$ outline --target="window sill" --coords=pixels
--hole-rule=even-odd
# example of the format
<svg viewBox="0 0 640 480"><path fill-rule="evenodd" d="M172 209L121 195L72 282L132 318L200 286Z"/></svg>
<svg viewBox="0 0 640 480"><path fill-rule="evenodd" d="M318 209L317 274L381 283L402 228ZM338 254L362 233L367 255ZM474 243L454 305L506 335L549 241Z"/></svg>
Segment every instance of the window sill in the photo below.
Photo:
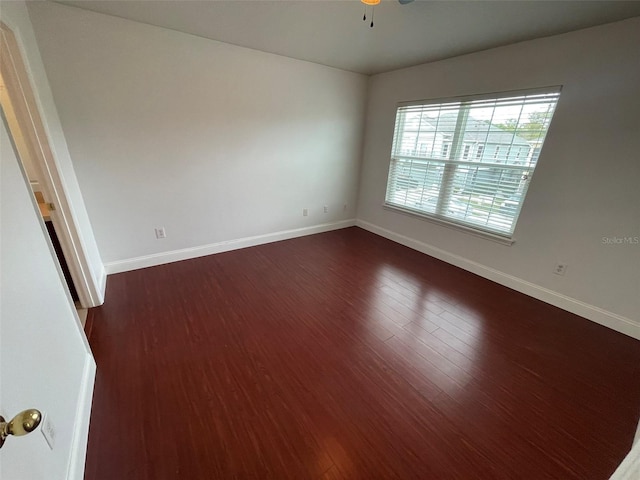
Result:
<svg viewBox="0 0 640 480"><path fill-rule="evenodd" d="M458 224L407 209L396 207L385 203L383 206L385 209L423 220L471 235L505 245L510 246L516 243L514 239L505 237Z"/></svg>

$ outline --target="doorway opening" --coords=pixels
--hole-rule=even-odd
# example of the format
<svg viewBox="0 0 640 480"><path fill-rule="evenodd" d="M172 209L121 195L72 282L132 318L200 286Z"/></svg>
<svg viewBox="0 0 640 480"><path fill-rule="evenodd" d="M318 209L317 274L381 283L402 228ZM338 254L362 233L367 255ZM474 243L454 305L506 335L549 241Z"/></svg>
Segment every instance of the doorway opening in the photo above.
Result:
<svg viewBox="0 0 640 480"><path fill-rule="evenodd" d="M86 309L101 304L101 295L91 273L78 231L71 212L71 208L66 195L63 181L49 143L18 43L11 29L0 22L0 95L0 104L6 120L9 132L14 142L20 160L40 210L41 216L58 259L70 296L75 304L82 322L86 319Z"/></svg>
<svg viewBox="0 0 640 480"><path fill-rule="evenodd" d="M38 205L40 215L44 224L64 278L67 289L73 301L83 328L86 320L87 309L82 306L76 287L55 226L52 220L51 210L55 209L54 203L46 202L38 173L39 173L33 157L30 156L30 150L26 144L27 140L21 130L6 94L7 90L2 72L0 72L0 91L4 94L0 95L0 107L7 125L7 130L13 141L17 151L17 156L21 164L32 193Z"/></svg>

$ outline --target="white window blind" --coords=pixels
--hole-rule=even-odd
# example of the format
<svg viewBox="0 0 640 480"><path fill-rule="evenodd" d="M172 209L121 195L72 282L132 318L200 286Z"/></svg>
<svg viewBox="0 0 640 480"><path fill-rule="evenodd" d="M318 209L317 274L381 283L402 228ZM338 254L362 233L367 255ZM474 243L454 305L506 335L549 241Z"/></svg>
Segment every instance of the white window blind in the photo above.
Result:
<svg viewBox="0 0 640 480"><path fill-rule="evenodd" d="M506 237L511 238L521 208L560 94L559 87L543 91L496 94L490 98L486 96L402 105L397 110L385 205Z"/></svg>

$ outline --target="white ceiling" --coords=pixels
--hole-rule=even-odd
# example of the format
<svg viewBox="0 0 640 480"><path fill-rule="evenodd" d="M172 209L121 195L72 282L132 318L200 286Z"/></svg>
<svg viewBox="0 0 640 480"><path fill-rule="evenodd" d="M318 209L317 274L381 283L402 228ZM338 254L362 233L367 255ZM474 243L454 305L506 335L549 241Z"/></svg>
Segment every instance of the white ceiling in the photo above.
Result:
<svg viewBox="0 0 640 480"><path fill-rule="evenodd" d="M455 0L441 1L417 0L407 5L400 5L397 0L385 0L375 8L375 28L362 20L364 5L357 0L228 0L204 1L182 0L165 1L153 0L84 0L58 2L65 4L163 27L211 39L366 74L373 74L535 38L571 31L640 15L640 1L467 1Z"/></svg>

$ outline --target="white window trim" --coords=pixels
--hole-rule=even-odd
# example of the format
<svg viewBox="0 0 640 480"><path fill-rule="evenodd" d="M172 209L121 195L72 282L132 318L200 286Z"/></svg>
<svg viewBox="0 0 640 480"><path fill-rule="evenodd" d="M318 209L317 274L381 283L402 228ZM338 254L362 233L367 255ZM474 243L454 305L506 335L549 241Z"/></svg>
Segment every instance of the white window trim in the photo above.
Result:
<svg viewBox="0 0 640 480"><path fill-rule="evenodd" d="M514 237L508 237L495 234L473 227L468 227L464 225L448 221L445 219L435 217L429 214L423 214L422 212L404 207L397 207L391 204L383 203L382 208L395 212L407 215L407 216L421 219L442 226L468 234L504 245L510 246L517 242Z"/></svg>
<svg viewBox="0 0 640 480"><path fill-rule="evenodd" d="M442 211L443 197L439 197L435 213L424 212L410 207L390 204L385 201L388 193L388 182L385 187L385 200L383 208L417 218L493 241L509 246L515 243L514 235L517 224L514 224L514 229L508 234L503 235L499 233L485 230L480 226L467 225L449 220L440 215ZM437 98L396 103L396 113L400 107L420 106L461 102L491 100L516 96L556 93L561 93L562 86L551 86L534 89L506 91L491 93L443 98ZM453 145L458 145L457 151L465 147L462 142L456 142L455 136L460 134L459 130L460 118L458 118L458 124L455 131ZM515 218L517 222L525 199L518 206ZM448 157L456 158L456 154L461 152L452 152L449 144ZM441 184L445 183L447 179L443 178ZM393 146L390 158L393 158ZM465 161L459 161L456 163L468 163ZM443 175L447 174L446 167ZM398 125L394 125L395 132ZM500 163L497 158L495 164ZM391 168L391 160L388 167Z"/></svg>
<svg viewBox="0 0 640 480"><path fill-rule="evenodd" d="M443 104L453 102L480 101L482 100L524 95L547 94L545 93L561 92L563 86L555 85L531 89L504 91L481 94L460 96L454 97L435 98L415 100L403 102L398 102L396 105L396 111L398 107L418 106L432 104Z"/></svg>

